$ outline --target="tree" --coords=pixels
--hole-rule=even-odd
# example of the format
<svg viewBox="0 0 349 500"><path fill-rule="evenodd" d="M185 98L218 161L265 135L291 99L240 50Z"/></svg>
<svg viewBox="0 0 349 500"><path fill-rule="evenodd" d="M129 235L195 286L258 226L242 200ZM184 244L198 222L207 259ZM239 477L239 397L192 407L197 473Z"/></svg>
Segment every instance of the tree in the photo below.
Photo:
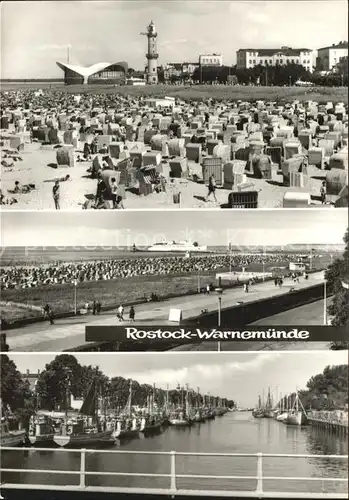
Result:
<svg viewBox="0 0 349 500"><path fill-rule="evenodd" d="M334 293L332 300L328 307L328 313L333 317L332 324L334 326L349 326L349 291L343 287L342 282L348 282L349 274L349 250L348 246L349 242L348 228L344 237L345 249L342 258L336 260L330 265L325 274L328 290ZM342 347L343 348L348 348L349 344L348 342L343 342L339 344L337 343L332 344L334 348Z"/></svg>
<svg viewBox="0 0 349 500"><path fill-rule="evenodd" d="M81 384L82 368L74 356L66 354L56 356L52 362L46 365L45 370L41 372L37 384L37 391L42 407L49 410L53 410L58 406L62 409L67 409L68 403L68 392L75 397L80 397L81 393Z"/></svg>
<svg viewBox="0 0 349 500"><path fill-rule="evenodd" d="M23 381L22 377L15 364L7 355L2 355L1 360L1 399L5 408L8 407L14 415L26 425L35 408L35 398L27 382Z"/></svg>

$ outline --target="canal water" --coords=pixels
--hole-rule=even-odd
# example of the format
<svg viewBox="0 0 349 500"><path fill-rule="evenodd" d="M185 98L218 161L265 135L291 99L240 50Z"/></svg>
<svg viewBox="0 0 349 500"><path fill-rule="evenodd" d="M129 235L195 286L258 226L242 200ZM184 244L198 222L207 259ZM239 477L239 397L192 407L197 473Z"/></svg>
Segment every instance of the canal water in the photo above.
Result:
<svg viewBox="0 0 349 500"><path fill-rule="evenodd" d="M285 425L272 419L253 419L251 412L231 412L222 417L186 428L168 427L155 435L122 442L111 446L106 450L135 451L207 453L239 453L252 454L260 452L271 454L342 455L348 455L348 443L345 437L328 431L314 428L310 426L300 428ZM263 480L263 491L312 492L347 492L347 482L330 481L296 480L292 478L347 478L348 459L326 458L299 458L265 457L263 461L263 475L290 478L284 480ZM170 478L154 477L150 478L131 476L107 476L107 472L170 474L170 455L142 455L102 453L97 449L86 455L86 470L98 474L86 476L86 485L103 486L169 488ZM244 476L240 479L227 479L177 478L177 488L252 491L256 488L258 482L245 476L257 476L257 457L243 457L185 456L177 455L176 460L176 474L182 474L230 476ZM49 451L36 451L2 451L2 468L49 469L53 471L80 471L80 454L75 452ZM65 474L55 475L48 473L16 473L2 472L2 482L13 482L25 484L55 484L60 485L79 484L79 476Z"/></svg>

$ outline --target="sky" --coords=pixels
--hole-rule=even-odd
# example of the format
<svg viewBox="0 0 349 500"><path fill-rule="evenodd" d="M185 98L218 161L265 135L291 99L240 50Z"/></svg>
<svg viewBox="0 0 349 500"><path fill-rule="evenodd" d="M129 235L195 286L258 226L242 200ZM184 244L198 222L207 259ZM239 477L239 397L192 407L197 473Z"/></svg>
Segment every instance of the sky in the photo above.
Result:
<svg viewBox="0 0 349 500"><path fill-rule="evenodd" d="M165 390L168 383L170 388L188 383L190 388L196 390L198 386L201 392L234 400L242 407L251 407L255 405L259 394L267 393L269 386L275 397L281 393L285 394L306 388L306 383L312 376L322 372L327 365L347 364L348 360L347 351L312 351L311 356L306 352L277 352L273 351L261 353L193 353L163 353L159 354L147 353L136 353L122 354L112 353L74 354L80 364L98 366L108 377L121 376L135 380L141 383L155 384ZM15 362L17 369L24 373L28 370L32 373L44 369L46 364L53 360L55 356L51 354L21 354L9 353L8 356Z"/></svg>
<svg viewBox="0 0 349 500"><path fill-rule="evenodd" d="M220 1L128 0L104 2L55 1L1 2L2 32L2 78L45 78L62 77L62 71L54 64L58 60L67 63L67 46L70 52L70 63L88 65L98 62L114 62L125 60L135 69L145 69L146 38L139 35L145 31L149 21L153 20L158 32L159 64L184 61L197 62L200 54L222 53L224 64L236 64L236 50L243 48L275 48L283 46L316 49L347 39L348 28L347 13L347 2L334 0L284 1Z"/></svg>
<svg viewBox="0 0 349 500"><path fill-rule="evenodd" d="M97 246L108 247L113 246L130 247L135 243L137 247L148 246L163 240L175 241L186 240L197 241L200 245L215 246L227 246L230 242L234 245L249 246L260 246L295 244L342 244L348 221L347 209L305 210L255 210L189 211L185 210L163 211L104 211L46 212L42 211L30 212L2 212L1 247L19 246L30 247L55 246Z"/></svg>

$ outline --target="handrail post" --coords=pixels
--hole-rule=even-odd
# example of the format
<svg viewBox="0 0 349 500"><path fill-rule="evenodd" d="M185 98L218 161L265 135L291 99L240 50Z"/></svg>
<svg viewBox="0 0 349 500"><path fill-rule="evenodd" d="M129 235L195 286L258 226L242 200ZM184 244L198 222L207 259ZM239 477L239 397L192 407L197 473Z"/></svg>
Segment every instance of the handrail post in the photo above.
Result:
<svg viewBox="0 0 349 500"><path fill-rule="evenodd" d="M173 497L177 489L176 484L176 452L171 450L170 474L171 472L171 482L170 487Z"/></svg>
<svg viewBox="0 0 349 500"><path fill-rule="evenodd" d="M86 484L85 483L85 477L86 459L86 449L82 448L84 449L81 449L81 453L80 470L80 486L81 488L85 488Z"/></svg>
<svg viewBox="0 0 349 500"><path fill-rule="evenodd" d="M261 499L263 496L263 460L262 458L263 454L261 453L257 453L257 484L256 493L259 494Z"/></svg>

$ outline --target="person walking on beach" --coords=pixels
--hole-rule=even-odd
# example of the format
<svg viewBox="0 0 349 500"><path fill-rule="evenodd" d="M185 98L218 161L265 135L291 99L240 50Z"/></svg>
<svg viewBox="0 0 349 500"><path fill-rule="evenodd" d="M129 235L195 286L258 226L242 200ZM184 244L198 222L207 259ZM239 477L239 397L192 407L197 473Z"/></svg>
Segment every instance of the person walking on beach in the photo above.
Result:
<svg viewBox="0 0 349 500"><path fill-rule="evenodd" d="M134 322L135 320L135 310L133 306L131 306L129 313L129 318L131 322Z"/></svg>
<svg viewBox="0 0 349 500"><path fill-rule="evenodd" d="M120 321L123 321L124 320L123 316L124 310L124 308L121 304L118 308L118 317Z"/></svg>
<svg viewBox="0 0 349 500"><path fill-rule="evenodd" d="M57 210L60 210L60 188L59 181L57 180L54 185L53 188L52 193L55 206L56 211Z"/></svg>
<svg viewBox="0 0 349 500"><path fill-rule="evenodd" d="M217 203L217 199L215 193L216 187L216 183L214 174L213 174L209 177L208 192L207 196L205 200L206 202L212 193L214 198L214 199Z"/></svg>

